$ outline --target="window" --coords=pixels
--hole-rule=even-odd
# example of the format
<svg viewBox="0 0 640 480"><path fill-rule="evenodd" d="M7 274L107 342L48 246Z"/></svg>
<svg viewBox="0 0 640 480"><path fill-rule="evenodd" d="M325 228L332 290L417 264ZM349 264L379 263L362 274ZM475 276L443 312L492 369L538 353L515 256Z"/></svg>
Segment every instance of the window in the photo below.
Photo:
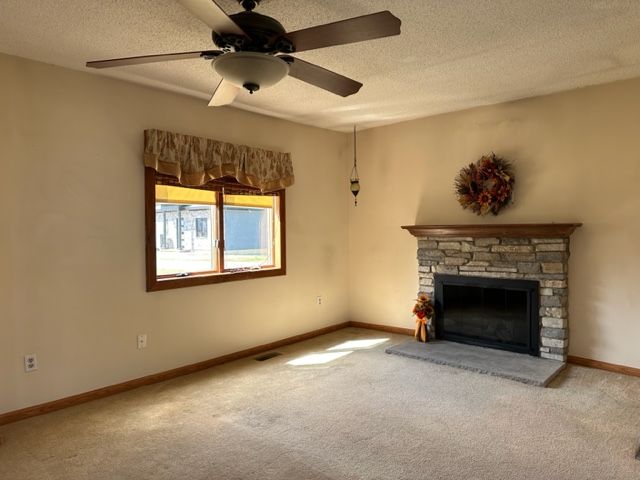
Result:
<svg viewBox="0 0 640 480"><path fill-rule="evenodd" d="M205 238L209 236L208 227L208 223L211 217L201 217L195 219L196 225L196 237L201 238Z"/></svg>
<svg viewBox="0 0 640 480"><path fill-rule="evenodd" d="M211 182L201 187L185 187L178 184L176 179L159 174L150 168L145 168L147 262L147 290L151 291L285 274L284 203L284 190L263 196L260 192L232 182Z"/></svg>

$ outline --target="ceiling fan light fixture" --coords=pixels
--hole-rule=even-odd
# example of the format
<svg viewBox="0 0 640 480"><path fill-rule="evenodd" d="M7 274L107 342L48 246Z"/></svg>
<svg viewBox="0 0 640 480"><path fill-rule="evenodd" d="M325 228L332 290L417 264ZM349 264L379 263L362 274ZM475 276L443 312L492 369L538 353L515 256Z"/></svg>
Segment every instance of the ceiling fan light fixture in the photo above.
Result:
<svg viewBox="0 0 640 480"><path fill-rule="evenodd" d="M212 61L212 67L224 80L239 87L244 87L251 93L260 89L267 88L276 84L289 74L289 64L280 58L262 53L248 52L232 52L220 56Z"/></svg>

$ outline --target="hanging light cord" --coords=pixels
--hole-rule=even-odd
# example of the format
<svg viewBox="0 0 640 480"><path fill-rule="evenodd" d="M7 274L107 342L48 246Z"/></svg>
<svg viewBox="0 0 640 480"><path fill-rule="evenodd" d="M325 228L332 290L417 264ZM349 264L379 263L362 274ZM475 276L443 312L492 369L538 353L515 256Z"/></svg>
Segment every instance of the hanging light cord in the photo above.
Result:
<svg viewBox="0 0 640 480"><path fill-rule="evenodd" d="M355 124L353 128L354 136L354 168L357 168L357 146L356 127Z"/></svg>

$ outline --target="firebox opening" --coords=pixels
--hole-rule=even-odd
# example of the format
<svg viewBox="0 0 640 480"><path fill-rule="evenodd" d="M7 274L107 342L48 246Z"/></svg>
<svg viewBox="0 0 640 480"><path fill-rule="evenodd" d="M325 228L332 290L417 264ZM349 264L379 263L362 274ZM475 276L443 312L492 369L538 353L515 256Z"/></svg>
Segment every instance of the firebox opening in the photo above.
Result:
<svg viewBox="0 0 640 480"><path fill-rule="evenodd" d="M539 356L539 341L538 282L534 281L435 274L436 338L529 354Z"/></svg>

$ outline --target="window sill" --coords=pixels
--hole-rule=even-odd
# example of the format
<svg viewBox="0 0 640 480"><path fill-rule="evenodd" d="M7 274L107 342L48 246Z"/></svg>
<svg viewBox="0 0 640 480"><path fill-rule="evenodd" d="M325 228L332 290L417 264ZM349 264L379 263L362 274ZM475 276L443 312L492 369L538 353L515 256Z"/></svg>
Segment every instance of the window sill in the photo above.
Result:
<svg viewBox="0 0 640 480"><path fill-rule="evenodd" d="M184 277L147 278L147 291L149 292L166 290L196 286L251 279L286 275L286 267L274 268L251 271L243 271L229 272L210 274L196 274Z"/></svg>

